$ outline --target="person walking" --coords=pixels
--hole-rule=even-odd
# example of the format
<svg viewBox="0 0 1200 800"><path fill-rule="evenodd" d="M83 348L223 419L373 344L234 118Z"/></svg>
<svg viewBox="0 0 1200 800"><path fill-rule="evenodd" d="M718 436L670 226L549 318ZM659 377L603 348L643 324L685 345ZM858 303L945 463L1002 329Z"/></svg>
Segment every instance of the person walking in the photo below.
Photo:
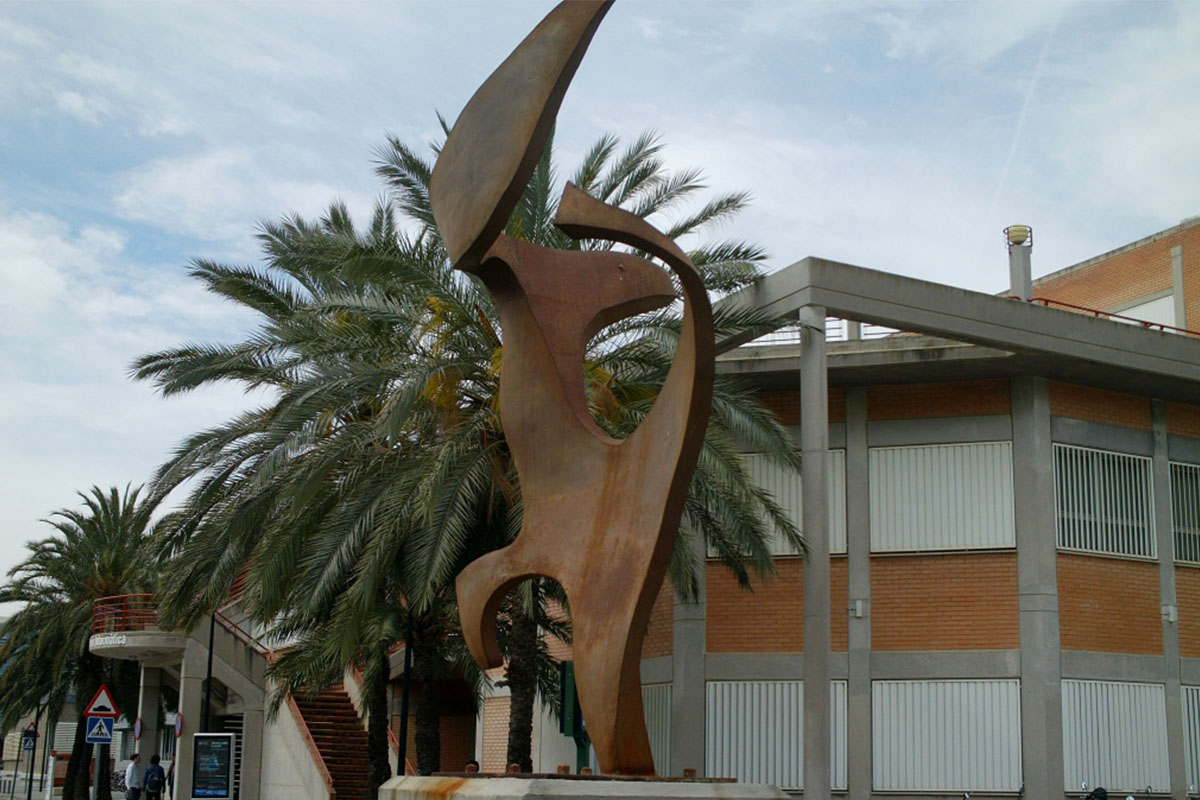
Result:
<svg viewBox="0 0 1200 800"><path fill-rule="evenodd" d="M150 763L142 777L142 782L145 793L144 800L162 800L166 781L166 772L160 764L160 758L158 754L153 754L150 759Z"/></svg>
<svg viewBox="0 0 1200 800"><path fill-rule="evenodd" d="M139 763L141 754L134 752L131 757L130 762L126 769L125 774L126 797L130 800L140 800L141 796L142 780L142 773Z"/></svg>

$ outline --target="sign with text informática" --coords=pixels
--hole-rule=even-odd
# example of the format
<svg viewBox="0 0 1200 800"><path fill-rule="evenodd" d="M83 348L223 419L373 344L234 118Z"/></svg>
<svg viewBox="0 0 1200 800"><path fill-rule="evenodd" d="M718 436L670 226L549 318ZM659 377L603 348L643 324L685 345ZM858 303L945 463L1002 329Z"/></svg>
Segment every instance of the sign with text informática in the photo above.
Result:
<svg viewBox="0 0 1200 800"><path fill-rule="evenodd" d="M90 717L103 717L115 719L120 715L115 702L107 686L102 684L84 711L84 715Z"/></svg>
<svg viewBox="0 0 1200 800"><path fill-rule="evenodd" d="M85 742L91 744L111 744L113 739L113 727L114 719L106 717L93 717L86 720L86 737Z"/></svg>
<svg viewBox="0 0 1200 800"><path fill-rule="evenodd" d="M216 798L220 800L228 800L233 797L234 779L234 733L195 733L193 737L192 798Z"/></svg>

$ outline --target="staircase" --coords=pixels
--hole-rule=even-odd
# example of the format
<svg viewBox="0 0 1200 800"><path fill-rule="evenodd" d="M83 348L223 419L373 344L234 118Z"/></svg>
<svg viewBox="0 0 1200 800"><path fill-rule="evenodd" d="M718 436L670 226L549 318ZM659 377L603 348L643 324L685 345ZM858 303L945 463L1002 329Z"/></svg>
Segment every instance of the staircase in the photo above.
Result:
<svg viewBox="0 0 1200 800"><path fill-rule="evenodd" d="M327 691L313 698L296 696L295 701L331 776L337 800L359 800L367 790L369 765L367 754L367 737L357 712L347 693L341 687Z"/></svg>

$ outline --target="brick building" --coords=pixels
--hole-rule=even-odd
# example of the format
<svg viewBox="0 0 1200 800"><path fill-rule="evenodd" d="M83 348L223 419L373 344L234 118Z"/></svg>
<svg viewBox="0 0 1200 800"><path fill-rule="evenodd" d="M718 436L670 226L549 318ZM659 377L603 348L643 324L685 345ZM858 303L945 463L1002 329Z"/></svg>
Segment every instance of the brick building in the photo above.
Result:
<svg viewBox="0 0 1200 800"><path fill-rule="evenodd" d="M674 774L690 766L707 773L850 797L1078 796L1096 785L1138 796L1192 796L1200 790L1200 338L1172 328L1200 327L1200 217L1032 282L1032 302L969 292L812 258L769 276L754 290L732 299L799 316L806 335L723 345L717 368L749 379L794 433L806 457L805 478L783 475L748 453L749 466L803 526L814 556L806 563L780 546L774 576L745 593L718 563L709 561L703 604L683 605L666 592L658 600L643 654L644 699L660 772Z"/></svg>

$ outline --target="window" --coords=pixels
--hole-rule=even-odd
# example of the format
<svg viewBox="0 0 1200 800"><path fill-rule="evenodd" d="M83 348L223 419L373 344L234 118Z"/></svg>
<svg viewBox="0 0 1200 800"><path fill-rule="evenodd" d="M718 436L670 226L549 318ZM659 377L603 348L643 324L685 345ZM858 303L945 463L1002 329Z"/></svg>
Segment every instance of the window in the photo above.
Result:
<svg viewBox="0 0 1200 800"><path fill-rule="evenodd" d="M1104 786L1111 792L1145 791L1147 786L1158 792L1166 792L1169 786L1164 685L1143 683L1064 680L1062 686L1063 745L1064 753L1064 790L1075 791L1085 780L1089 787Z"/></svg>
<svg viewBox="0 0 1200 800"><path fill-rule="evenodd" d="M1020 688L1018 680L937 680L933 681L875 681L872 685L872 728L874 788L879 791L1017 791L1022 787L1020 721Z"/></svg>
<svg viewBox="0 0 1200 800"><path fill-rule="evenodd" d="M1175 319L1174 298L1171 294L1166 296L1115 312L1120 316L1175 327ZM1119 319L1115 321L1131 324L1136 324L1129 320Z"/></svg>
<svg viewBox="0 0 1200 800"><path fill-rule="evenodd" d="M992 442L872 448L869 452L871 548L872 552L896 552L1015 547L1011 442Z"/></svg>
<svg viewBox="0 0 1200 800"><path fill-rule="evenodd" d="M1200 785L1200 686L1181 686L1183 713L1186 781L1190 787Z"/></svg>
<svg viewBox="0 0 1200 800"><path fill-rule="evenodd" d="M804 702L802 681L711 681L706 684L706 705L705 770L708 777L732 777L744 782L773 784L784 789L798 789L803 787L803 752ZM830 695L831 727L831 784L833 789L844 789L847 783L846 748L847 691L845 681L832 681Z"/></svg>
<svg viewBox="0 0 1200 800"><path fill-rule="evenodd" d="M647 684L642 687L642 696L645 721L656 772L660 775L670 774L670 748L672 684Z"/></svg>
<svg viewBox="0 0 1200 800"><path fill-rule="evenodd" d="M1170 477L1172 508L1172 522L1175 552L1175 560L1200 565L1200 466L1196 465L1172 462L1170 466Z"/></svg>
<svg viewBox="0 0 1200 800"><path fill-rule="evenodd" d="M762 454L750 453L743 455L748 471L755 482L774 497L776 502L803 532L802 520L803 516L802 488L800 475L780 466ZM828 455L827 491L829 508L830 553L846 553L846 521L845 450L829 450ZM795 555L796 551L780 537L775 537L771 547L774 555Z"/></svg>
<svg viewBox="0 0 1200 800"><path fill-rule="evenodd" d="M1061 548L1110 554L1152 558L1156 556L1150 458L1070 445L1054 444L1055 503L1057 545Z"/></svg>

